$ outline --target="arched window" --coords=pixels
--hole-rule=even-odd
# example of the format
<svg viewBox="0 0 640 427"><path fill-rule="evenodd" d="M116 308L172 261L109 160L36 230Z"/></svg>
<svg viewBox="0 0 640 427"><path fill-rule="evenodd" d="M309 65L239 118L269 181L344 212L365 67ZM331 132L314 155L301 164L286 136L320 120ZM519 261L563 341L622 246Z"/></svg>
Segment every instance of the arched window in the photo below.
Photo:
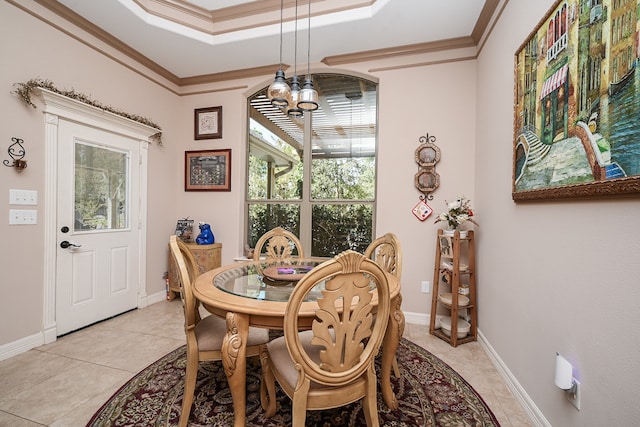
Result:
<svg viewBox="0 0 640 427"><path fill-rule="evenodd" d="M281 226L297 235L301 240L305 253L314 256L333 256L349 248L363 252L374 237L377 135L377 83L359 77L328 73L313 75L314 86L319 95L319 109L311 113L305 112L303 118L290 118L280 109L271 105L266 95L267 86L248 97L248 136L247 181L245 205L245 243L252 248L261 235L272 228Z"/></svg>

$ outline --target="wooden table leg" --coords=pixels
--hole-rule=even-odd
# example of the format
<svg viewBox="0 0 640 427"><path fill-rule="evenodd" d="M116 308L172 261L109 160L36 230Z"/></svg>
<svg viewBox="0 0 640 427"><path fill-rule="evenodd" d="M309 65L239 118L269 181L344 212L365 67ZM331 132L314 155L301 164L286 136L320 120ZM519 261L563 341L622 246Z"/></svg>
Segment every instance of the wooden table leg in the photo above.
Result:
<svg viewBox="0 0 640 427"><path fill-rule="evenodd" d="M234 427L245 427L246 407L246 346L248 334L249 323L249 319L248 315L228 312L226 316L226 322L227 330L222 347L222 362L228 381L232 397L234 412Z"/></svg>
<svg viewBox="0 0 640 427"><path fill-rule="evenodd" d="M390 409L394 410L398 408L398 402L391 386L392 365L395 358L400 339L404 333L405 319L401 307L402 298L399 293L391 302L391 310L383 344L382 362L381 369L381 389L384 402Z"/></svg>

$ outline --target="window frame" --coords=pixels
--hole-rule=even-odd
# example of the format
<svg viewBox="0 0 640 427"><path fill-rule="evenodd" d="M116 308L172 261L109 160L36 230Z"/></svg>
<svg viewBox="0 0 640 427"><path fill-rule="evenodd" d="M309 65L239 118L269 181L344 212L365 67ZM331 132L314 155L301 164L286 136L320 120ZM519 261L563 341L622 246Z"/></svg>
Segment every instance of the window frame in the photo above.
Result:
<svg viewBox="0 0 640 427"><path fill-rule="evenodd" d="M374 170L373 197L365 199L313 199L311 194L312 162L312 150L313 114L304 113L304 126L302 130L304 136L302 145L303 151L302 161L303 167L302 193L300 199L249 199L249 161L251 154L250 146L251 116L251 101L261 90L265 90L267 86L254 92L247 96L247 108L249 112L247 119L246 130L247 134L245 186L243 229L244 241L245 246L250 244L249 221L249 207L254 204L271 205L298 205L300 214L299 223L300 230L298 235L306 255L315 256L312 252L312 236L313 222L312 213L315 206L322 205L366 205L371 206L371 236L368 236L368 243L374 240L376 235L377 197L378 161L378 111L379 89L378 82L374 80L360 76L342 73L321 73L325 75L334 75L341 78L346 77L365 81L375 86L374 151L373 155L374 163ZM354 109L352 103L349 110L351 115Z"/></svg>

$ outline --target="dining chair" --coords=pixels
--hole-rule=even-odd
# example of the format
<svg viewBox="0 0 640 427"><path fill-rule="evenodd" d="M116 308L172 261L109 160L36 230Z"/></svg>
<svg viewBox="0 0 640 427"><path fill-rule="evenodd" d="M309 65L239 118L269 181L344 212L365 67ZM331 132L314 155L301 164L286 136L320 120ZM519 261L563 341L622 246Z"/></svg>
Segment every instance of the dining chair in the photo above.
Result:
<svg viewBox="0 0 640 427"><path fill-rule="evenodd" d="M364 253L366 257L371 259L377 263L383 270L397 278L398 282L401 280L402 266L402 252L400 243L397 237L394 233L387 233L382 236L374 240L367 248ZM394 357L393 366L394 375L399 378L400 374L397 358ZM402 336L403 331L399 331L399 335Z"/></svg>
<svg viewBox="0 0 640 427"><path fill-rule="evenodd" d="M379 426L376 390L377 382L374 361L384 338L390 309L390 297L388 277L375 262L354 251L346 251L332 259L324 262L305 275L293 291L288 302L284 318L284 336L275 339L261 348L262 375L261 403L267 418L276 413L275 379L292 402L292 426L304 427L307 410L320 410L338 407L362 400L367 426ZM311 329L299 332L299 311L310 308L316 307ZM319 284L323 292L316 303L307 301L307 295L311 292L316 292ZM378 315L373 317L374 306Z"/></svg>
<svg viewBox="0 0 640 427"><path fill-rule="evenodd" d="M199 364L205 361L222 361L222 344L227 328L225 319L212 314L201 319L199 311L200 302L193 296L192 284L199 274L198 266L193 256L185 244L176 235L171 235L169 244L171 252L176 262L180 279L180 293L184 310L187 356L184 392L179 426L183 427L187 425L191 410ZM246 357L259 355L260 346L268 341L268 329L250 327L247 342Z"/></svg>
<svg viewBox="0 0 640 427"><path fill-rule="evenodd" d="M254 261L260 261L262 254L264 248L266 258L269 260L281 261L280 262L289 260L295 256L304 258L304 252L300 241L294 234L281 227L276 227L261 236L255 246L253 257Z"/></svg>

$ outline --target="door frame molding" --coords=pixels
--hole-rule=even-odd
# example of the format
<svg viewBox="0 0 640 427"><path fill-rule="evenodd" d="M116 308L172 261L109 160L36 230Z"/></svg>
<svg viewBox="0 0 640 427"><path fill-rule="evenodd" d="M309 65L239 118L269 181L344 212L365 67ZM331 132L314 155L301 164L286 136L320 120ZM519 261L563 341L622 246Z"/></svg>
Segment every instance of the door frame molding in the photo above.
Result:
<svg viewBox="0 0 640 427"><path fill-rule="evenodd" d="M135 202L139 203L139 216L136 221L138 233L139 251L138 297L137 301L138 307L146 306L146 244L148 148L152 136L158 134L160 130L39 87L34 93L43 103L45 130L45 183L44 206L44 288L42 333L44 344L56 341L56 299L57 256L57 200L58 190L57 177L58 131L59 119L68 120L134 139L139 141L138 147L140 156L139 176L131 178L139 180L140 190L138 198Z"/></svg>

